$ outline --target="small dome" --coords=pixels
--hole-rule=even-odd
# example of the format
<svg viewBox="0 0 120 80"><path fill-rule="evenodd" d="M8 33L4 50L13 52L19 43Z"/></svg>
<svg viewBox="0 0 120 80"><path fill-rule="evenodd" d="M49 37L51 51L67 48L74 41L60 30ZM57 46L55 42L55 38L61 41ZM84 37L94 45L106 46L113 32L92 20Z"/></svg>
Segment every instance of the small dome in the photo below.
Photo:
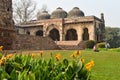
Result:
<svg viewBox="0 0 120 80"><path fill-rule="evenodd" d="M69 11L68 15L69 19L71 17L83 17L84 16L84 12L79 9L78 7L74 7L71 11Z"/></svg>
<svg viewBox="0 0 120 80"><path fill-rule="evenodd" d="M67 12L62 9L63 8L58 7L55 11L52 12L51 17L52 18L66 18L67 16Z"/></svg>
<svg viewBox="0 0 120 80"><path fill-rule="evenodd" d="M49 15L47 11L43 11L42 13L38 14L37 20L38 19L39 20L50 19L50 13Z"/></svg>

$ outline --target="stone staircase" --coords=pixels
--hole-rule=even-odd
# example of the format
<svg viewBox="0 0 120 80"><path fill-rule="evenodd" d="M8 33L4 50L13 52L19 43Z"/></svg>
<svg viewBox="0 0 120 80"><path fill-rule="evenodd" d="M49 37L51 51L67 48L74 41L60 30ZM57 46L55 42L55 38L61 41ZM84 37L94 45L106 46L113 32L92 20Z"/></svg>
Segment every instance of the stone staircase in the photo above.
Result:
<svg viewBox="0 0 120 80"><path fill-rule="evenodd" d="M76 41L53 41L51 38L47 37L32 36L30 35L17 35L14 43L14 49L19 50L80 50L85 49L84 42Z"/></svg>
<svg viewBox="0 0 120 80"><path fill-rule="evenodd" d="M30 35L17 35L14 47L15 47L16 50L21 50L19 49L24 50L53 50L60 49L58 46L51 38L47 37L32 36Z"/></svg>
<svg viewBox="0 0 120 80"><path fill-rule="evenodd" d="M80 50L85 49L85 46L83 40L82 42L78 41L57 41L56 43L59 47L60 49L65 50Z"/></svg>

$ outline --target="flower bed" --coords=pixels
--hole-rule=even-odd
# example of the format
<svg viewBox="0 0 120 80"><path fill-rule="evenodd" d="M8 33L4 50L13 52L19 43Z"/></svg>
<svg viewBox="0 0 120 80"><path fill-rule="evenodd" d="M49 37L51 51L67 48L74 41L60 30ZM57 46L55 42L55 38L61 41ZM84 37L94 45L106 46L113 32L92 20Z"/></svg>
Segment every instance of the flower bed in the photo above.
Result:
<svg viewBox="0 0 120 80"><path fill-rule="evenodd" d="M32 53L27 55L19 54L2 54L2 48L0 53L2 56L0 58L0 80L6 79L7 80L90 80L90 77L91 67L94 66L94 61L90 61L89 63L85 64L84 61L85 60L80 57L81 52L79 51L76 52L71 55L71 58L73 58L72 62L67 59L60 60L61 58L61 54L56 54L58 55L54 56L53 57L52 52L49 60L45 60L43 56L43 52L35 53L37 54ZM39 59L38 57L39 55Z"/></svg>

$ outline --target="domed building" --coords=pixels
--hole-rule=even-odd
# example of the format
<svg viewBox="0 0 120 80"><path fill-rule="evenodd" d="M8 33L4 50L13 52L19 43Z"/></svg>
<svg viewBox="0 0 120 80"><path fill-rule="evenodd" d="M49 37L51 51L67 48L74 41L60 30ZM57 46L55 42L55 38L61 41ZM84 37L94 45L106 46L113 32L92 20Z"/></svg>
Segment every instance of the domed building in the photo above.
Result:
<svg viewBox="0 0 120 80"><path fill-rule="evenodd" d="M75 7L67 13L65 10L60 7L56 8L50 15L47 11L44 11L38 14L37 19L38 20L30 21L28 22L23 24L17 25L16 26L17 29L15 29L13 20L12 19L12 0L8 1L9 0L1 0L0 3L0 26L0 45L4 46L4 49L12 49L19 50L23 49L28 50L38 50L49 49L47 50L54 49L74 49L78 50L80 49L84 49L84 41L89 40L93 40L96 42L101 42L105 40L105 24L104 15L105 14L101 13L101 18L99 18L95 16L86 16L85 14L80 8L76 7ZM16 33L17 31L17 35Z"/></svg>
<svg viewBox="0 0 120 80"><path fill-rule="evenodd" d="M38 14L37 20L35 21L31 21L25 24L19 25L17 25L18 29L18 34L25 34L35 36L45 37L49 37L59 46L73 46L78 45L82 42L86 41L87 40L94 40L96 42L100 42L104 41L105 37L105 28L104 15L102 12L101 17L102 18L99 18L95 16L85 16L85 14L80 8L76 7L75 6L72 10L68 11L68 13L63 9L59 7L58 7L50 14L46 11L41 12L43 13Z"/></svg>
<svg viewBox="0 0 120 80"><path fill-rule="evenodd" d="M68 17L68 18L72 18L79 17L83 17L84 16L84 12L79 9L78 7L74 7L70 12L69 10Z"/></svg>
<svg viewBox="0 0 120 80"><path fill-rule="evenodd" d="M63 8L58 7L55 11L52 12L51 17L51 18L55 19L56 18L66 18L67 16L67 12L62 9Z"/></svg>
<svg viewBox="0 0 120 80"><path fill-rule="evenodd" d="M40 14L38 14L37 19L37 20L41 20L50 19L50 13L49 15L47 11L44 11Z"/></svg>

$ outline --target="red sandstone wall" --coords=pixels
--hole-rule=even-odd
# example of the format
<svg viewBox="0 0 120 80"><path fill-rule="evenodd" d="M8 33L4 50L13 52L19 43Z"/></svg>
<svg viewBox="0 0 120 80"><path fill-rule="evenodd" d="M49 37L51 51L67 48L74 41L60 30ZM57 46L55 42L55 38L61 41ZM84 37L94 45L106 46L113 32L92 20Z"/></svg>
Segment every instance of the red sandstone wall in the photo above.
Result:
<svg viewBox="0 0 120 80"><path fill-rule="evenodd" d="M51 50L58 49L59 49L57 45L55 44L53 40L48 37L41 37L37 36L23 35L17 35L16 38L14 46L14 49L21 50L49 50L53 49Z"/></svg>
<svg viewBox="0 0 120 80"><path fill-rule="evenodd" d="M15 37L15 31L13 30L9 31L11 30L1 29L0 30L0 46L4 46L4 48L2 49L7 50L12 50L13 48L13 44Z"/></svg>

